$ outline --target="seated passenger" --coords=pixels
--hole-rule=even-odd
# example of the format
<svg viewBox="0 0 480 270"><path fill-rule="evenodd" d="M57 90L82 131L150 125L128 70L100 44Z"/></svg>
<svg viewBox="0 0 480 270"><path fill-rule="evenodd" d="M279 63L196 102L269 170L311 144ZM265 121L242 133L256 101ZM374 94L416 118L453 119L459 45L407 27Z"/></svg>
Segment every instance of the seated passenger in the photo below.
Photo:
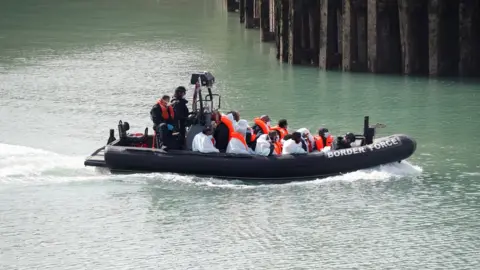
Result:
<svg viewBox="0 0 480 270"><path fill-rule="evenodd" d="M262 134L257 138L255 153L258 155L266 156L270 156L274 154L274 144L272 144L270 138L268 134Z"/></svg>
<svg viewBox="0 0 480 270"><path fill-rule="evenodd" d="M219 150L214 146L213 131L212 127L208 126L206 126L201 133L198 133L194 138L192 144L192 151L195 151L203 153L210 153L219 152Z"/></svg>
<svg viewBox="0 0 480 270"><path fill-rule="evenodd" d="M216 142L215 146L222 153L226 152L227 147L231 137L231 135L235 130L236 122L240 115L236 112L231 112L226 115L220 115L220 120L217 119L217 125L215 128L213 136Z"/></svg>
<svg viewBox="0 0 480 270"><path fill-rule="evenodd" d="M254 124L252 127L253 132L257 137L261 135L262 134L268 134L270 130L270 119L268 115L263 115L259 118L255 118L254 120Z"/></svg>
<svg viewBox="0 0 480 270"><path fill-rule="evenodd" d="M246 136L245 136L247 144L250 149L255 150L256 146L257 139L257 135L256 135L251 127L247 127L247 129Z"/></svg>
<svg viewBox="0 0 480 270"><path fill-rule="evenodd" d="M351 144L356 141L356 138L354 134L350 132L343 136L337 137L337 138L333 144L332 143L332 148L335 150L351 148Z"/></svg>
<svg viewBox="0 0 480 270"><path fill-rule="evenodd" d="M274 130L270 131L268 135L270 139L270 140L274 146L274 154L277 155L281 155L282 153L282 144L280 141L279 136L277 131L272 131Z"/></svg>
<svg viewBox="0 0 480 270"><path fill-rule="evenodd" d="M315 142L314 138L311 134L309 130L306 128L302 128L296 131L302 134L302 139L306 146L305 149L306 147L307 152L312 152L314 149Z"/></svg>
<svg viewBox="0 0 480 270"><path fill-rule="evenodd" d="M302 138L300 133L298 132L294 132L289 139L284 141L283 147L282 154L298 154L307 153L305 149L302 146ZM287 137L288 136L284 137L287 138Z"/></svg>
<svg viewBox="0 0 480 270"><path fill-rule="evenodd" d="M315 148L317 151L321 151L328 147L329 148L331 148L334 140L332 135L329 134L329 130L327 128L323 128L323 127L318 130L318 136L316 136L314 137L315 141Z"/></svg>
<svg viewBox="0 0 480 270"><path fill-rule="evenodd" d="M245 137L248 126L248 122L244 120L240 120L238 123L236 130L231 134L231 138L228 144L226 152L228 153L245 154L250 154L251 152L246 142Z"/></svg>
<svg viewBox="0 0 480 270"><path fill-rule="evenodd" d="M286 119L282 119L278 121L278 125L271 128L271 130L276 130L279 134L279 136L280 140L284 139L284 138L288 133L288 124Z"/></svg>
<svg viewBox="0 0 480 270"><path fill-rule="evenodd" d="M152 108L150 112L150 116L153 123L153 129L155 132L155 139L154 144L156 148L162 148L166 150L169 148L173 148L174 142L172 136L174 125L174 112L172 106L169 104L170 100L170 96L164 95Z"/></svg>

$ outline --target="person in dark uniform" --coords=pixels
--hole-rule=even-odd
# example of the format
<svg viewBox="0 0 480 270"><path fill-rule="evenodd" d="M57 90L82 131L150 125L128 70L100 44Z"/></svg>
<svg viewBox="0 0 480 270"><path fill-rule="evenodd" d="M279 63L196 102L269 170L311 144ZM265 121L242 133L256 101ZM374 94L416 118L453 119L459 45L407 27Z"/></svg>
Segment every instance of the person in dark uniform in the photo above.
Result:
<svg viewBox="0 0 480 270"><path fill-rule="evenodd" d="M188 101L184 97L186 93L186 87L180 86L176 88L174 96L171 103L173 108L175 117L174 116L174 121L176 130L178 130L179 134L179 145L182 149L185 144L186 130L186 122L188 118L189 114L189 110L187 106Z"/></svg>
<svg viewBox="0 0 480 270"><path fill-rule="evenodd" d="M335 150L351 148L351 143L355 142L356 140L356 138L354 134L350 132L346 134L346 135L338 137L337 138L333 144L333 150Z"/></svg>
<svg viewBox="0 0 480 270"><path fill-rule="evenodd" d="M174 127L174 112L172 106L169 104L170 98L168 95L164 95L152 108L150 112L151 119L153 123L153 128L156 133L156 144L157 148L171 148L173 140L172 135Z"/></svg>

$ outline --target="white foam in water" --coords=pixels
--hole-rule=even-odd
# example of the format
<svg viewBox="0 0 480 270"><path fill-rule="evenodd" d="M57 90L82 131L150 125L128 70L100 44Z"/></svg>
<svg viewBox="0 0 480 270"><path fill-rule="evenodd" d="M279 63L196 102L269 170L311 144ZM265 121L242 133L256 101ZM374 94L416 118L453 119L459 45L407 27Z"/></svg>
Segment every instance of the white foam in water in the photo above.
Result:
<svg viewBox="0 0 480 270"><path fill-rule="evenodd" d="M73 157L61 155L52 152L34 148L23 146L4 144L0 144L0 183L13 183L47 181L55 180L58 181L71 181L74 179L81 179L85 176L90 176L99 175L92 170L84 167L84 157Z"/></svg>
<svg viewBox="0 0 480 270"><path fill-rule="evenodd" d="M406 177L418 176L422 174L423 170L421 167L410 164L408 161L403 161L400 163L394 163L383 165L378 166L373 168L360 170L346 174L329 177L324 178L311 181L308 183L318 183L334 181L355 182L353 181L363 180L384 181L394 179L400 179Z"/></svg>
<svg viewBox="0 0 480 270"><path fill-rule="evenodd" d="M379 166L368 169L360 170L346 174L308 181L296 182L287 183L283 185L308 185L339 181L348 182L352 182L361 180L380 181L386 181L394 179L400 179L406 177L412 177L421 175L423 171L421 167L410 164L407 160L400 163L393 163ZM273 184L262 184L248 185L239 180L235 180L231 181L213 178L206 178L183 176L172 174L157 174L148 174L149 179L156 181L167 181L192 184L211 187L222 188L248 189L253 188L257 188L266 186L270 186ZM147 177L145 174L143 177Z"/></svg>

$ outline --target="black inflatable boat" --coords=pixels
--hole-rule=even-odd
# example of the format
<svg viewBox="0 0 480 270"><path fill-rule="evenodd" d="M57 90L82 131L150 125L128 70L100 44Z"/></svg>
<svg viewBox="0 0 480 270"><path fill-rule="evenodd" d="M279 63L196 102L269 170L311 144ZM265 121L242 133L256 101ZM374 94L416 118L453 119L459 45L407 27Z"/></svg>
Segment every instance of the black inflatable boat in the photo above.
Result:
<svg viewBox="0 0 480 270"><path fill-rule="evenodd" d="M411 156L416 149L416 141L407 135L400 134L374 139L375 132L379 125L370 126L368 115L364 119L364 126L363 135L356 135L358 145L349 149L335 150L327 152L315 152L307 154L274 156L266 157L262 156L219 153L201 153L188 150L165 150L152 148L153 135L148 135L148 128L143 134L127 135L129 124L120 122L118 126L119 132L119 139L114 139L114 130L110 129L110 137L106 146L100 148L85 160L85 166L103 167L107 168L113 173L150 172L166 172L190 175L216 177L226 179L236 179L244 181L285 182L312 179L341 174L395 162L399 162ZM210 90L214 78L201 74L192 75L191 84L201 80L202 86L208 86L208 94L203 98L200 88L196 90L194 96L192 120L187 135L187 149L191 149L193 137L201 131L204 125L210 121L210 113L214 108L213 95ZM220 97L218 97L218 109L220 106Z"/></svg>

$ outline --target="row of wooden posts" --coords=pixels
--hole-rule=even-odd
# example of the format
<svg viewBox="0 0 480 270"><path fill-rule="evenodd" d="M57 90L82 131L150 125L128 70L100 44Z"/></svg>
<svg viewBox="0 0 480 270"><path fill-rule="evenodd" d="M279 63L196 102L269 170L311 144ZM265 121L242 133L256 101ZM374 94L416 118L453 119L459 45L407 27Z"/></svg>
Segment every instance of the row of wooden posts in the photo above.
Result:
<svg viewBox="0 0 480 270"><path fill-rule="evenodd" d="M323 69L341 69L345 71L353 71L379 73L395 73L413 75L452 76L480 76L480 0L225 0L228 12L238 12L240 16L240 23L244 23L246 28L259 28L262 42L276 41L277 57L280 61L297 64L318 66Z"/></svg>

